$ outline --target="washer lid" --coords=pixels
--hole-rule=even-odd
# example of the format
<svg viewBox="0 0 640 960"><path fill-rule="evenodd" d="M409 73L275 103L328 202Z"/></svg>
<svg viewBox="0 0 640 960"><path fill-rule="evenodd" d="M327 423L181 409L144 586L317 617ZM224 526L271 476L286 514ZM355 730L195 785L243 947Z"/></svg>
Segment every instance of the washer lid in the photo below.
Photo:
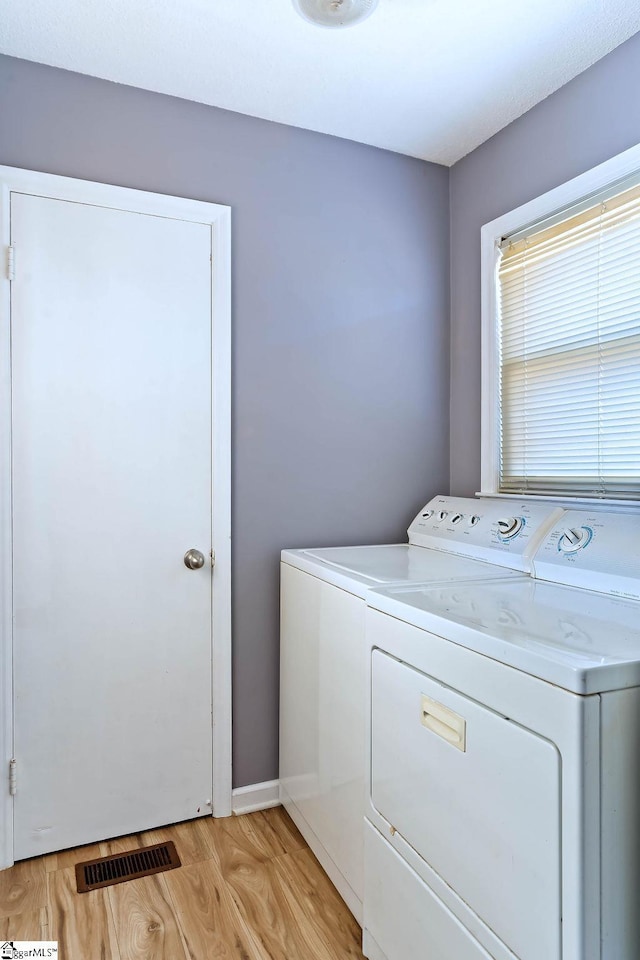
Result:
<svg viewBox="0 0 640 960"><path fill-rule="evenodd" d="M520 578L466 584L397 586L372 590L368 596L368 605L481 654L576 693L587 694L640 685L640 603L599 594L586 590Z"/></svg>
<svg viewBox="0 0 640 960"><path fill-rule="evenodd" d="M364 577L377 584L400 582L421 582L516 576L516 571L506 571L490 563L405 544L311 549L298 552L309 558L340 569L344 572Z"/></svg>

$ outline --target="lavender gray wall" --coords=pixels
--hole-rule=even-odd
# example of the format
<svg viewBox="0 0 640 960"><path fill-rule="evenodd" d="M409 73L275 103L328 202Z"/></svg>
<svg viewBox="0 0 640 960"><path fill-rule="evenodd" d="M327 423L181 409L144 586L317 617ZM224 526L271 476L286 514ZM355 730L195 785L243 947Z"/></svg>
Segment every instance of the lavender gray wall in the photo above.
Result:
<svg viewBox="0 0 640 960"><path fill-rule="evenodd" d="M451 493L468 496L480 488L480 226L640 142L640 33L624 44L456 164L451 170L450 187L451 219Z"/></svg>
<svg viewBox="0 0 640 960"><path fill-rule="evenodd" d="M233 319L234 785L243 785L277 777L278 647L278 557L282 547L402 540L411 516L428 497L448 487L449 326L448 321L448 172L445 168L349 142L14 59L0 58L0 163L232 205L233 209Z"/></svg>

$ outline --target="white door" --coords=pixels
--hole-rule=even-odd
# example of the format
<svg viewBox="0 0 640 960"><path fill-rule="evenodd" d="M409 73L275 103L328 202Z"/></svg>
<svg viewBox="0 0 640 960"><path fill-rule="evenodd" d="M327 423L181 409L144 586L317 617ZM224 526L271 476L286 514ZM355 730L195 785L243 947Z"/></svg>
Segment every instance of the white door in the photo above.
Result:
<svg viewBox="0 0 640 960"><path fill-rule="evenodd" d="M17 787L14 811L14 854L17 859L210 813L212 792L211 569L211 225L86 204L13 193L11 203L11 242L17 255L11 302L13 409L14 686ZM202 552L206 561L200 569L188 569L182 559L190 547Z"/></svg>

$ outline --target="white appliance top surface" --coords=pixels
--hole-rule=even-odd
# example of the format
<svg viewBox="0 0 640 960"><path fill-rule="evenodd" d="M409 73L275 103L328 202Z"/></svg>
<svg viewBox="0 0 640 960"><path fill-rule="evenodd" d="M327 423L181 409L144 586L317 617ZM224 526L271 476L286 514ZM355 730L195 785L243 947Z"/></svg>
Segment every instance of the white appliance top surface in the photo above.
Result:
<svg viewBox="0 0 640 960"><path fill-rule="evenodd" d="M515 575L512 571L501 569L492 564L461 556L404 544L313 549L301 551L305 556L339 568L347 573L360 576L379 584L403 581L407 582L455 580Z"/></svg>
<svg viewBox="0 0 640 960"><path fill-rule="evenodd" d="M419 511L408 529L409 544L315 548L282 551L283 561L363 597L369 588L385 584L405 582L430 582L501 577L530 572L533 552L563 511L541 503L515 500L506 504L498 500L436 496Z"/></svg>
<svg viewBox="0 0 640 960"><path fill-rule="evenodd" d="M400 585L373 590L368 595L369 606L522 671L577 693L586 694L640 685L640 603L582 589L523 578L441 585Z"/></svg>

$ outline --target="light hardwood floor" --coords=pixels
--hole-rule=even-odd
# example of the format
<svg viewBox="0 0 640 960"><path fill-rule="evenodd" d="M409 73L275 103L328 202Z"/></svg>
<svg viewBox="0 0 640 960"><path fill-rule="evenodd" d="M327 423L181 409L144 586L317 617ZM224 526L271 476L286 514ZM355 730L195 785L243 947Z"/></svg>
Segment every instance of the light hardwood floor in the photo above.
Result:
<svg viewBox="0 0 640 960"><path fill-rule="evenodd" d="M59 940L60 960L362 960L360 929L284 810L278 808L225 820L202 819L26 861L0 873L0 940ZM182 863L182 868L81 895L76 892L74 866L76 862L170 839L174 840Z"/></svg>

